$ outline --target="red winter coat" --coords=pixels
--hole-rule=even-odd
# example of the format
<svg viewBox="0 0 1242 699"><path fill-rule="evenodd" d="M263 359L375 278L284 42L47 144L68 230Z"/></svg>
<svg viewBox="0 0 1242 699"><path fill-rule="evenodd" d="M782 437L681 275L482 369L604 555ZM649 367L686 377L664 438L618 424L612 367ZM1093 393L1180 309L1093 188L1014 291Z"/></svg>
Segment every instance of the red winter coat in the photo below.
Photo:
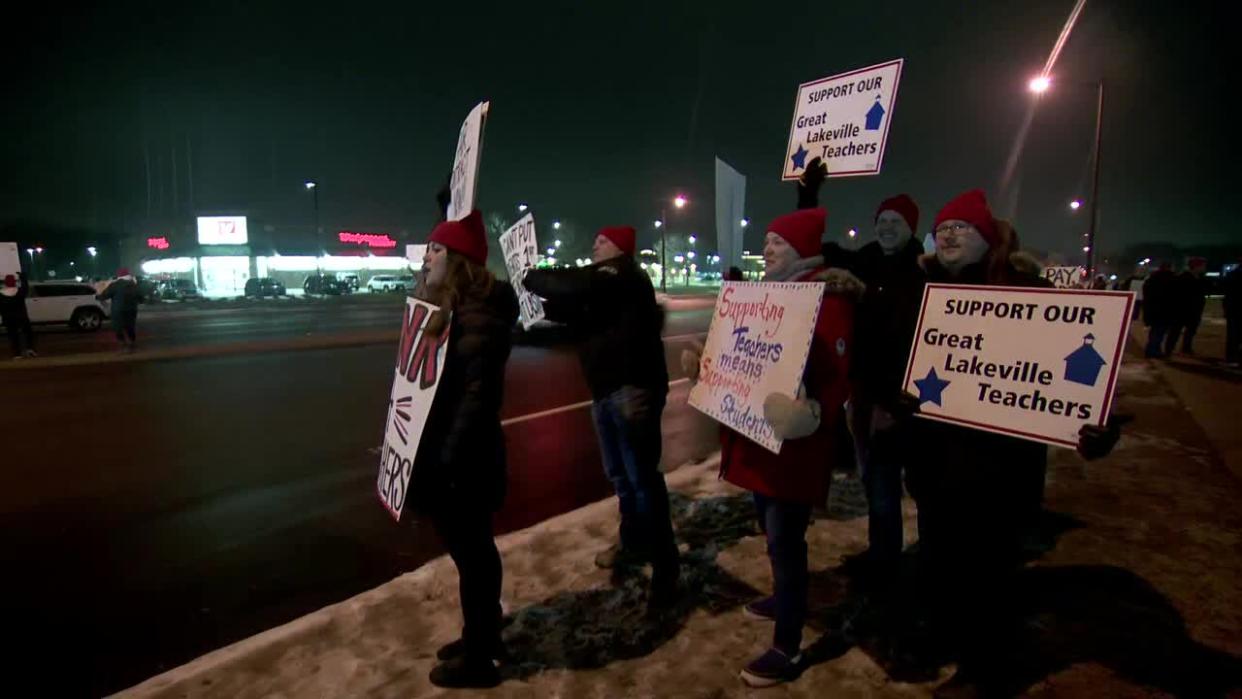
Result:
<svg viewBox="0 0 1242 699"><path fill-rule="evenodd" d="M826 501L837 447L837 425L850 392L848 376L849 358L852 349L853 303L839 295L825 294L820 308L804 375L807 397L817 400L821 407L820 425L814 433L804 438L785 440L779 454L775 454L726 426L721 428L722 455L721 460L721 477L738 486L770 497L820 506ZM814 270L791 281L806 281L819 270Z"/></svg>

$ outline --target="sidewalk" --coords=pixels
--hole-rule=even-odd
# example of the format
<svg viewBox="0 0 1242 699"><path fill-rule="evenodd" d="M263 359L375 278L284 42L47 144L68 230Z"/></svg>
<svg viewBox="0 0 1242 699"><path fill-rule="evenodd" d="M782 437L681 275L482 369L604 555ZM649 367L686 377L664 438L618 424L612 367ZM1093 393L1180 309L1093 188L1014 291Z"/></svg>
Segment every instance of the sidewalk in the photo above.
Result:
<svg viewBox="0 0 1242 699"><path fill-rule="evenodd" d="M379 588L210 654L120 694L129 697L403 697L442 696L549 697L924 697L952 673L952 667L914 669L858 616L861 603L837 569L843 556L863 549L867 525L856 509L841 518L819 518L808 533L812 575L808 670L792 684L757 693L744 687L736 674L770 639L771 627L745 618L741 605L770 587L767 559L747 495L717 479L715 461L678 468L669 478L690 593L671 613L656 618L645 615L641 580L614 587L592 559L615 535L615 504L608 499L498 540L506 566L503 597L512 621L504 636L517 661L504 669L506 681L492 692L453 692L436 689L427 680L436 648L458 636L457 577L444 556ZM1047 493L1048 525L1056 546L1022 573L1024 632L1015 651L1014 687L1034 696L1213 696L1242 691L1242 482L1231 473L1158 368L1131 355L1122 370L1118 410L1138 417L1110 458L1088 464L1068 450L1052 450ZM907 540L913 539L915 507L906 501Z"/></svg>

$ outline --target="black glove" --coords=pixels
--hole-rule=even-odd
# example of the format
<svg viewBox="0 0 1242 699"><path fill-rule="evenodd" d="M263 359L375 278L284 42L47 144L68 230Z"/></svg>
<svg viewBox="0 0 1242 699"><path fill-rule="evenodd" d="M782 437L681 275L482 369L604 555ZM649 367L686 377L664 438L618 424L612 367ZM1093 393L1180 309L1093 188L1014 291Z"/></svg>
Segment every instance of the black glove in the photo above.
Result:
<svg viewBox="0 0 1242 699"><path fill-rule="evenodd" d="M1080 429L1077 450L1086 460L1093 460L1101 458L1109 454L1120 438L1121 426L1132 421L1134 416L1115 414L1110 416L1105 426L1085 425Z"/></svg>
<svg viewBox="0 0 1242 699"><path fill-rule="evenodd" d="M451 172L436 195L436 200L438 205L439 217L440 222L447 220L447 211L451 201Z"/></svg>
<svg viewBox="0 0 1242 699"><path fill-rule="evenodd" d="M883 407L892 415L894 419L900 421L908 419L920 412L920 402L918 397L904 390L898 393L894 400Z"/></svg>
<svg viewBox="0 0 1242 699"><path fill-rule="evenodd" d="M798 209L815 208L818 204L819 191L827 175L827 167L820 158L816 157L809 162L798 183Z"/></svg>

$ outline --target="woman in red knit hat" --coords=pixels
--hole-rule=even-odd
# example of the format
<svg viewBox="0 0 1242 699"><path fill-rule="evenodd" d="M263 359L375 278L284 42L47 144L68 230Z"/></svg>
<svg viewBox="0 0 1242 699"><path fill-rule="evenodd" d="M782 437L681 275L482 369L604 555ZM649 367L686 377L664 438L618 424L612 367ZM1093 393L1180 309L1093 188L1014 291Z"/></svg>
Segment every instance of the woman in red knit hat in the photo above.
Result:
<svg viewBox="0 0 1242 699"><path fill-rule="evenodd" d="M511 350L511 332L518 315L517 299L510 285L496 279L486 268L487 245L481 215L475 210L463 220L442 222L431 232L416 296L440 307L425 330L433 336L448 332L448 347L443 374L424 427L409 486L409 504L418 513L430 519L458 570L464 626L462 638L441 648L436 656L443 662L431 671L431 683L446 687L493 687L501 681L494 660L504 655L500 637L502 564L493 539L492 518L502 503L506 488L506 454L500 419L505 366Z"/></svg>
<svg viewBox="0 0 1242 699"><path fill-rule="evenodd" d="M743 669L740 677L750 686L763 687L795 679L801 670L801 637L807 609L808 582L806 533L813 508L826 502L839 431L835 430L850 390L847 375L853 305L845 295L825 295L816 322L800 396L770 394L764 402L764 415L784 444L777 455L729 428L721 427L721 474L724 479L753 493L759 524L765 534L774 583L773 595L747 604L746 615L775 624L772 646ZM808 282L824 270L820 249L826 211L815 207L780 216L769 225L765 240L765 282ZM688 349L681 359L688 374L697 378L700 354Z"/></svg>

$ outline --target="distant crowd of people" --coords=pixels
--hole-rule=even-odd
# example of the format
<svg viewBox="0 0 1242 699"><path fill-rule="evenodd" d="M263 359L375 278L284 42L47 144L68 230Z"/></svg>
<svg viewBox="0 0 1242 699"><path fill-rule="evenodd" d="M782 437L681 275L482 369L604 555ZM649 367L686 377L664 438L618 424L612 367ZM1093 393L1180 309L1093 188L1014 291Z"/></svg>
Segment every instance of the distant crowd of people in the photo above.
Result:
<svg viewBox="0 0 1242 699"><path fill-rule="evenodd" d="M30 293L30 285L24 274L19 272L5 275L0 286L0 319L8 336L14 360L39 357L35 347L35 335L27 308L27 299ZM133 275L125 268L120 268L113 280L94 283L98 301L109 301L111 323L122 352L131 353L136 350L138 308L143 301L143 294Z"/></svg>
<svg viewBox="0 0 1242 699"><path fill-rule="evenodd" d="M744 606L747 617L773 625L770 645L740 667L740 679L757 688L795 680L805 665L802 640L808 602L808 532L814 508L825 505L834 469L848 470L861 461L869 507L869 548L846 564L878 599L891 599L901 586L903 478L918 507L918 583L910 592L909 624L928 631L933 646L959 661L952 683L989 693L1005 682L1013 621L1003 611L1014 595L1012 585L1042 502L1048 449L1039 443L936 421L914 419L920 400L903 391L903 375L925 283L1047 287L1036 262L1021 253L1015 227L994 217L981 190L967 191L941 207L931 226L936 252L926 255L917 235L920 209L908 194L885 199L874 211L876 241L855 252L822 242L828 212L817 203L826 168L814 160L798 185L798 208L773 220L765 230L763 282L823 282L827 289L816 319L802 387L797 395L770 394L764 402L764 417L784 444L776 454L722 425L720 477L752 493L758 527L766 538L772 577L772 592ZM430 681L444 687L492 687L502 681L501 666L510 659L501 638L501 561L492 536L492 517L502 504L507 485L505 446L500 420L504 371L518 308L512 288L485 269L487 241L481 218L475 211L461 221L442 221L431 233L416 296L452 313L435 315L426 332L448 334L447 359L412 469L407 505L434 524L460 574L463 637L441 648ZM685 595L667 488L661 470L661 417L668 395L662 313L650 279L635 258L635 229L626 225L599 229L590 267L526 271L521 286L544 299L547 316L575 329L605 472L615 489L619 514L618 541L595 557L596 565L618 571L652 565L647 604L654 614L673 606ZM1120 419L1081 428L1078 450L1086 459L1106 455L1118 441ZM682 366L693 381L698 379L702 345L691 345L682 351Z"/></svg>

